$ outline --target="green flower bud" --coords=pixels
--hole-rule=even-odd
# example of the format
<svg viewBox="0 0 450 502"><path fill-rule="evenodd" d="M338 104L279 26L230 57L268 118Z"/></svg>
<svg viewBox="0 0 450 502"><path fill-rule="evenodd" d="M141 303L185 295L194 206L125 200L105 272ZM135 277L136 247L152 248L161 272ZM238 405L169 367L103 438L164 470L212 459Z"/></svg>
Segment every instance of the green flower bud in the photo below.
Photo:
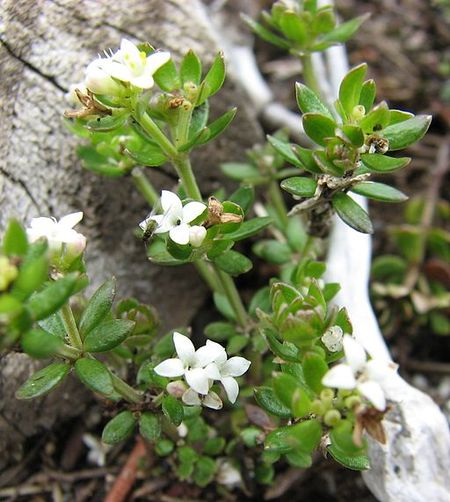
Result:
<svg viewBox="0 0 450 502"><path fill-rule="evenodd" d="M337 410L333 409L328 411L327 411L324 417L324 422L326 425L331 427L337 425L337 424L341 419L341 413Z"/></svg>

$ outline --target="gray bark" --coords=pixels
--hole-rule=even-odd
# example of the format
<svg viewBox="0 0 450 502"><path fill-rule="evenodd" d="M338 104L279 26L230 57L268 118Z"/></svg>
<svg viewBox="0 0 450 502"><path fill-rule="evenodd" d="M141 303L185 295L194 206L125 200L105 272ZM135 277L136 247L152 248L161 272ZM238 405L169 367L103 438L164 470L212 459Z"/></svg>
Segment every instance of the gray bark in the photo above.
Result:
<svg viewBox="0 0 450 502"><path fill-rule="evenodd" d="M190 47L210 63L220 47L204 7L198 0L130 0L126 2L58 0L4 0L1 5L0 86L1 107L0 130L0 190L1 198L0 229L12 215L24 222L37 215L58 217L77 210L84 210L84 219L80 229L88 238L87 263L93 283L97 284L114 274L118 278L119 296L130 295L158 307L165 327L174 327L188 324L205 299L206 290L192 268L160 268L147 263L142 242L137 242L133 234L134 227L146 216L148 209L128 178L122 180L102 178L83 170L75 154L75 148L79 140L64 129L61 117L67 106L64 95L70 84L82 81L84 68L102 49L117 48L122 37L150 41L154 46L169 49L177 60ZM52 425L57 418L67 417L81 410L86 398L86 393L72 393L70 403L60 399L62 394L69 392L68 386L44 399L17 404L12 394L37 366L27 358L13 353L0 363L0 470L10 459L11 444L17 457L24 438ZM246 103L244 95L231 79L212 104L212 113L216 115L233 106L239 106L239 116L223 137L197 154L194 162L206 194L221 185L219 164L226 159L242 160L246 149L263 138L253 112ZM152 175L156 186L171 188L174 182L154 170Z"/></svg>

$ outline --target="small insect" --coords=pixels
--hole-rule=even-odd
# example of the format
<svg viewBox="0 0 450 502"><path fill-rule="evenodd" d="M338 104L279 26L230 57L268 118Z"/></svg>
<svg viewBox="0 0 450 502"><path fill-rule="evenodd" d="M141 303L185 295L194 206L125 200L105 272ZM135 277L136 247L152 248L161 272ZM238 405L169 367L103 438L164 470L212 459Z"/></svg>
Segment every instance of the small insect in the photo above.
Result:
<svg viewBox="0 0 450 502"><path fill-rule="evenodd" d="M143 230L142 239L145 245L149 245L148 244L158 226L158 223L153 219L151 219L152 213L150 213L139 225L142 230Z"/></svg>
<svg viewBox="0 0 450 502"><path fill-rule="evenodd" d="M224 213L224 209L222 203L212 196L208 200L208 219L207 224L208 226L223 223L238 223L242 221L242 216L232 213Z"/></svg>

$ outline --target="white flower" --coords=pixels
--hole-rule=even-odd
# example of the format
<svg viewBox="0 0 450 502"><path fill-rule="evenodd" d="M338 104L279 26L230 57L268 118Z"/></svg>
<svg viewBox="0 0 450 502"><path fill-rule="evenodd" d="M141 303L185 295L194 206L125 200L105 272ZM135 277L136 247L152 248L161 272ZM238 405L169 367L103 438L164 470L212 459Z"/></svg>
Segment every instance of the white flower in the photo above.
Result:
<svg viewBox="0 0 450 502"><path fill-rule="evenodd" d="M49 250L52 255L60 254L64 249L66 256L75 257L81 254L84 250L86 246L86 240L85 236L75 231L73 227L80 222L83 216L82 212L76 212L62 217L58 222L55 218L41 217L31 219L30 227L26 230L29 241L34 242L40 238L46 238L48 242Z"/></svg>
<svg viewBox="0 0 450 502"><path fill-rule="evenodd" d="M327 349L331 352L337 352L342 350L343 342L342 343L343 337L343 332L342 328L336 325L331 327L326 330L324 334L321 338L321 340Z"/></svg>
<svg viewBox="0 0 450 502"><path fill-rule="evenodd" d="M140 50L130 41L126 39L122 39L120 49L112 56L105 69L110 76L124 82L128 82L134 86L143 89L148 89L154 86L153 74L162 66L170 60L170 52L155 52L147 56L145 52Z"/></svg>
<svg viewBox="0 0 450 502"><path fill-rule="evenodd" d="M392 362L381 359L373 359L367 360L366 350L355 339L348 335L344 335L343 344L346 362L336 365L327 372L322 379L322 384L328 387L351 390L356 389L366 398L380 411L384 411L386 407L386 400L383 385L386 380L393 376L396 366Z"/></svg>
<svg viewBox="0 0 450 502"><path fill-rule="evenodd" d="M239 386L235 378L243 375L247 371L250 366L251 362L243 357L235 356L228 359L224 348L217 356L208 368L208 373L211 379L220 381L224 388L228 398L231 403L235 403L236 400L239 393ZM205 347L213 347L211 346L216 343L208 340Z"/></svg>
<svg viewBox="0 0 450 502"><path fill-rule="evenodd" d="M205 396L209 393L210 383L209 368L211 364L220 354L224 350L222 346L214 342L210 342L210 345L201 347L196 351L190 339L176 331L173 335L173 340L178 358L173 358L163 361L153 369L156 373L162 376L171 378L183 376L190 387L196 392Z"/></svg>
<svg viewBox="0 0 450 502"><path fill-rule="evenodd" d="M102 442L91 434L85 433L82 437L83 442L89 450L87 459L90 463L101 467L105 466L106 462L106 455L112 447Z"/></svg>
<svg viewBox="0 0 450 502"><path fill-rule="evenodd" d="M219 467L216 476L217 482L220 484L225 485L230 487L238 485L242 482L242 478L240 472L232 463L225 459L219 459Z"/></svg>
<svg viewBox="0 0 450 502"><path fill-rule="evenodd" d="M181 245L185 245L190 242L195 247L201 245L206 234L206 229L203 231L199 230L200 226L190 226L189 224L200 216L206 210L206 205L201 202L194 201L190 202L183 207L181 200L175 193L163 189L160 200L163 214L157 215L151 215L139 225L144 230L146 229L150 220L155 221L158 225L154 232L156 234L169 232L170 238L175 242Z"/></svg>
<svg viewBox="0 0 450 502"><path fill-rule="evenodd" d="M86 69L85 86L95 94L115 96L120 96L123 90L123 86L112 78L109 71L109 67L111 63L111 57L99 58L90 63Z"/></svg>
<svg viewBox="0 0 450 502"><path fill-rule="evenodd" d="M198 406L202 405L208 407L212 409L217 410L221 409L223 406L222 400L220 398L214 391L209 390L206 395L200 395L193 389L187 389L183 395L182 400L186 405L193 406Z"/></svg>

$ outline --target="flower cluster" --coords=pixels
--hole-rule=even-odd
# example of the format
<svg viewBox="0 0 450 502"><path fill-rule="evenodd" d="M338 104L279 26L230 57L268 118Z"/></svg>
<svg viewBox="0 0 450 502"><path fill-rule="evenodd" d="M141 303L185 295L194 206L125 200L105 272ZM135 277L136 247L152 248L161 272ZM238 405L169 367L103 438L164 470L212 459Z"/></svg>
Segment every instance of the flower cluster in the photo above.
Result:
<svg viewBox="0 0 450 502"><path fill-rule="evenodd" d="M243 357L235 356L228 359L225 349L219 344L208 339L205 345L196 350L190 339L176 331L173 336L173 340L178 357L165 360L156 366L154 370L158 375L171 378L184 377L189 387L187 388L182 381L174 382L182 392L182 401L188 405L203 405L213 409L222 409L222 402L220 398L211 388L214 381L220 381L224 388L230 402L234 403L238 397L239 387L235 378L243 375L248 369L251 363Z"/></svg>
<svg viewBox="0 0 450 502"><path fill-rule="evenodd" d="M145 231L150 222L154 221L157 225L154 234L160 234L169 232L169 237L176 243L182 245L190 244L194 247L198 247L202 244L207 232L204 226L190 224L200 217L205 211L207 207L204 203L196 201L189 202L183 207L181 200L175 193L163 189L161 196L160 201L163 214L155 215L151 215L139 224L141 229Z"/></svg>
<svg viewBox="0 0 450 502"><path fill-rule="evenodd" d="M140 51L138 47L130 41L126 39L122 39L120 49L116 52L97 59L90 63L86 70L86 74L85 81L77 86L82 92L86 88L96 94L115 96L120 96L123 92L123 86L121 82L129 84L140 89L148 89L152 88L154 84L153 75L159 68L169 61L171 53L163 51L158 51L148 55L144 51Z"/></svg>
<svg viewBox="0 0 450 502"><path fill-rule="evenodd" d="M83 252L86 246L86 237L72 228L79 223L83 217L83 212L76 212L63 217L58 221L54 218L44 217L32 218L30 225L26 230L28 239L31 243L41 238L45 238L48 243L51 258L60 258L63 254L66 261L77 257Z"/></svg>
<svg viewBox="0 0 450 502"><path fill-rule="evenodd" d="M322 380L323 385L333 388L351 390L356 389L380 411L384 411L386 408L385 384L393 375L397 367L395 364L387 360L375 358L368 360L366 352L362 345L349 335L344 335L343 340L343 346L346 362L337 365L330 369L324 376Z"/></svg>

